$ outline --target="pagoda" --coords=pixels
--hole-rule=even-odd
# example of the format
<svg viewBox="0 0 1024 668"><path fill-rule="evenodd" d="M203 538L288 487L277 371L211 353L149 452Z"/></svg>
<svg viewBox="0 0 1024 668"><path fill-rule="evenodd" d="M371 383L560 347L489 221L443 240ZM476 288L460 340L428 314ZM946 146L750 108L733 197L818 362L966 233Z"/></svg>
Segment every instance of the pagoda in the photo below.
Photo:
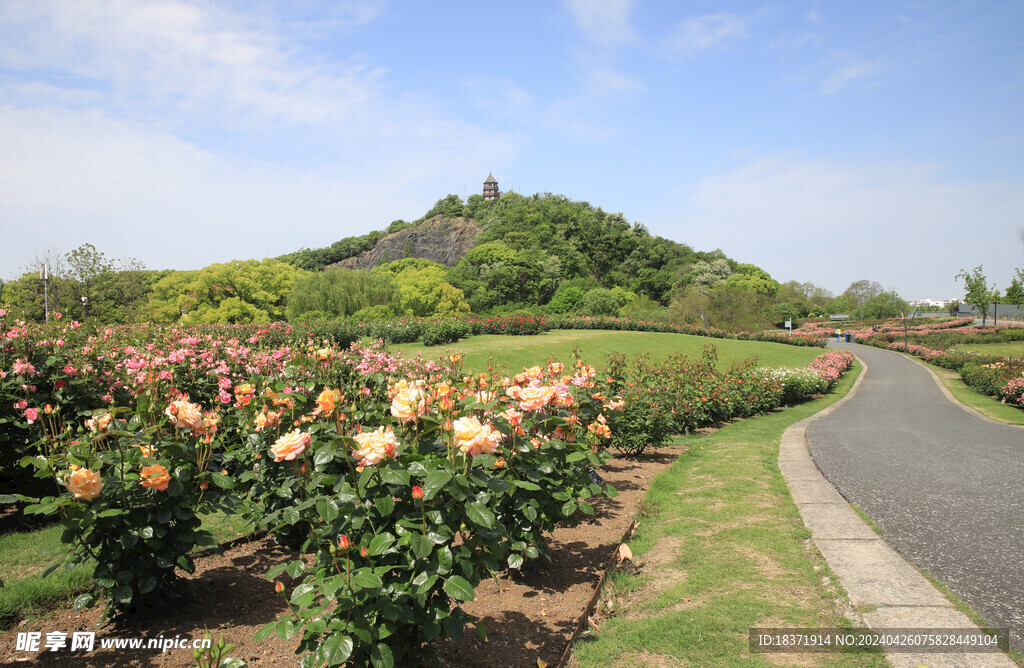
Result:
<svg viewBox="0 0 1024 668"><path fill-rule="evenodd" d="M491 172L483 184L483 196L485 200L489 201L497 199L499 196L498 183Z"/></svg>

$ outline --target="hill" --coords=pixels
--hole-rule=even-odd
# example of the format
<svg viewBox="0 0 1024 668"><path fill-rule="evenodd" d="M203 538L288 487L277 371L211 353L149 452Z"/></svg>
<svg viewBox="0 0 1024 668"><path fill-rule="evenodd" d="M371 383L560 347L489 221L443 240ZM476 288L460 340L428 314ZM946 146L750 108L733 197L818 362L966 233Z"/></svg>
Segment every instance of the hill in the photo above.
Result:
<svg viewBox="0 0 1024 668"><path fill-rule="evenodd" d="M341 240L324 249L304 249L277 258L306 270L340 267L364 269L406 258L424 258L449 267L449 282L463 290L474 312L485 313L499 305L547 305L562 291L568 307L576 307L584 294L596 288L616 289L667 305L672 289L702 262L709 264L719 260L726 275L737 269L737 263L720 252L697 252L687 245L651 234L640 223L631 223L620 213L607 213L600 208L549 193L524 196L510 192L491 202L476 194L464 202L457 195L448 195L416 222L395 221L385 230Z"/></svg>
<svg viewBox="0 0 1024 668"><path fill-rule="evenodd" d="M449 219L439 214L419 225L401 229L383 236L368 250L326 266L325 269L340 268L369 270L378 265L409 257L426 259L450 267L455 266L473 246L482 230L474 221L461 217Z"/></svg>

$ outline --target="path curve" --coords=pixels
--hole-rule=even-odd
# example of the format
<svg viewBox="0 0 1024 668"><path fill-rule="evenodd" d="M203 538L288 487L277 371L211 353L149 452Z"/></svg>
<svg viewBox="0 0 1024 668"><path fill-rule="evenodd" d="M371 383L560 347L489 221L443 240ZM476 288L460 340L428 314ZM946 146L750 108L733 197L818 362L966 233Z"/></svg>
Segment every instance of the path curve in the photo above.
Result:
<svg viewBox="0 0 1024 668"><path fill-rule="evenodd" d="M832 343L832 347L851 349L869 366L860 389L837 409L809 425L806 435L815 464L847 500L863 509L882 530L885 541L915 565L933 574L993 625L1010 628L1012 646L1024 651L1024 429L995 422L952 402L927 368L897 353L866 346Z"/></svg>

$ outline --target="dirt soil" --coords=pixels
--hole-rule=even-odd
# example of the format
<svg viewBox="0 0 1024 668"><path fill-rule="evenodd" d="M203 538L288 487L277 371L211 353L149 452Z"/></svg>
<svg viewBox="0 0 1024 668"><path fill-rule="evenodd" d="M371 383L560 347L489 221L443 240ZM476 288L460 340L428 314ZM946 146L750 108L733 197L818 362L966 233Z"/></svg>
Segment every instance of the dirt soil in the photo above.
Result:
<svg viewBox="0 0 1024 668"><path fill-rule="evenodd" d="M95 628L101 616L101 608L85 610L61 609L41 621L24 622L0 636L0 666L150 666L164 668L195 667L191 649L101 649L102 639L198 639L209 628L215 642L222 634L226 641L238 645L231 654L253 666L298 666L297 636L286 642L274 636L260 643L252 640L258 629L285 611L284 601L274 592L274 583L262 577L275 564L295 558L293 553L265 539L232 547L223 554L197 559L195 574L190 577L193 594L189 600L146 619L132 619L124 625ZM583 612L622 537L635 515L654 475L670 465L682 450L676 446L659 449L639 460L613 459L599 473L619 491L616 498L599 500L594 518L586 516L578 526L557 528L550 542L551 562L541 559L526 564L519 574L500 573L497 580L484 580L476 591L476 600L463 607L486 625L488 640L482 643L471 626L462 642L439 641L435 648L443 666L538 666L538 659L552 666L557 665ZM51 631L67 633L67 646L56 651L42 650L34 654L15 650L18 632L42 631L41 649ZM77 631L96 631L94 650L70 650L72 634Z"/></svg>

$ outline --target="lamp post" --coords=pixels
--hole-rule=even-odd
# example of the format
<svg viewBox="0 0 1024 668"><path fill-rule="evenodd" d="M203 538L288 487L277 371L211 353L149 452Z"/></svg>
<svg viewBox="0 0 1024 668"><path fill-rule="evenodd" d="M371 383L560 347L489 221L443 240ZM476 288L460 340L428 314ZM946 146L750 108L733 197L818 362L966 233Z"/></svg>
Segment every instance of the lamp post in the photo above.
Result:
<svg viewBox="0 0 1024 668"><path fill-rule="evenodd" d="M81 299L83 305L84 313L83 321L88 319L88 296L82 296Z"/></svg>
<svg viewBox="0 0 1024 668"><path fill-rule="evenodd" d="M48 283L49 277L48 266L45 262L40 270L40 279L42 280L44 288L44 306L45 322L49 323L50 319L48 301Z"/></svg>

